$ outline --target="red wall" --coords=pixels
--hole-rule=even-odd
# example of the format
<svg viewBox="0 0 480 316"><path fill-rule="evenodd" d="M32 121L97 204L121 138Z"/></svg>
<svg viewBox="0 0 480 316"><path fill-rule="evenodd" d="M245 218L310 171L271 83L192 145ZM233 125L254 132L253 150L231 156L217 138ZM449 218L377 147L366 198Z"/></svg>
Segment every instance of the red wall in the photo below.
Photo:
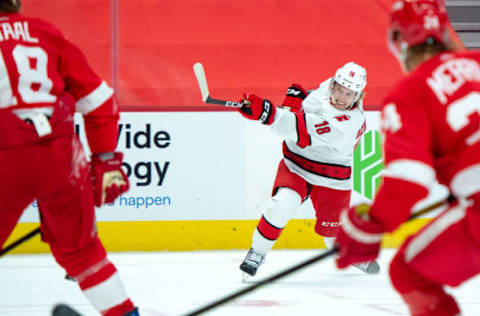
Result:
<svg viewBox="0 0 480 316"><path fill-rule="evenodd" d="M366 108L378 106L391 85L401 76L400 69L386 47L386 32L389 8L393 0L295 0L110 0L22 0L24 14L42 17L59 26L70 39L82 48L96 70L115 88L123 109L147 106L159 106L165 109L193 109L202 106L201 97L191 67L197 60L204 64L212 97L238 100L243 91L254 92L275 102L281 102L286 89L292 82L298 82L309 88L315 87L322 81L333 74L338 67L352 59L368 69Z"/></svg>

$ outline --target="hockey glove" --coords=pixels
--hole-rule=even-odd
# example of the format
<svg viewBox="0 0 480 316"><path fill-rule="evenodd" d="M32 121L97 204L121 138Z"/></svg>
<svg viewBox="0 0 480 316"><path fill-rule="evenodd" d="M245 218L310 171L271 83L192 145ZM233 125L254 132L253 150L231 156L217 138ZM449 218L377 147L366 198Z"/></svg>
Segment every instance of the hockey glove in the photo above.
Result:
<svg viewBox="0 0 480 316"><path fill-rule="evenodd" d="M289 87L287 91L286 96L282 104L282 107L288 108L291 112L297 113L302 111L302 101L307 97L308 93L301 85L293 83L295 84Z"/></svg>
<svg viewBox="0 0 480 316"><path fill-rule="evenodd" d="M264 124L269 125L273 123L275 116L276 110L276 106L268 100L265 100L253 94L247 93L243 93L243 101L242 99L243 106L239 110L242 115L248 119L253 120L258 120Z"/></svg>
<svg viewBox="0 0 480 316"><path fill-rule="evenodd" d="M336 260L337 267L341 269L345 268L352 264L371 261L375 259L378 255L384 231L385 231L382 225L372 222L368 217L369 206L364 204L343 211L340 216L341 224L336 240L336 243L339 248Z"/></svg>
<svg viewBox="0 0 480 316"><path fill-rule="evenodd" d="M111 203L120 195L129 190L129 183L128 178L121 168L123 158L123 154L119 152L111 152L113 153L94 154L91 158L91 168L93 181L94 201L96 206L100 206L106 203Z"/></svg>

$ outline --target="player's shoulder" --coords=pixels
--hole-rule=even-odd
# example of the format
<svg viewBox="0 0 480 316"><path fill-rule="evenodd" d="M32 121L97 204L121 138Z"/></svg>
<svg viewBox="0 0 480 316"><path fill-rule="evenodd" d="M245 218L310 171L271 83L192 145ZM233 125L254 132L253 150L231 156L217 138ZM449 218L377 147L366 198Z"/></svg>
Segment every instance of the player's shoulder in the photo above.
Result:
<svg viewBox="0 0 480 316"><path fill-rule="evenodd" d="M395 103L397 104L402 103L408 104L410 100L420 99L422 95L425 91L422 86L425 86L426 79L431 71L431 65L425 65L425 64L405 76L396 83L387 95L384 100L384 104Z"/></svg>
<svg viewBox="0 0 480 316"><path fill-rule="evenodd" d="M391 102L398 103L403 103L410 104L412 100L417 99L417 100L423 98L424 94L432 93L427 87L428 78L431 78L437 69L442 69L443 65L456 60L463 59L463 60L467 59L474 60L480 63L480 50L470 50L472 51L452 52L446 52L438 55L428 60L423 63L413 71L400 80L392 89L385 99L384 105Z"/></svg>
<svg viewBox="0 0 480 316"><path fill-rule="evenodd" d="M480 50L464 50L466 51L450 52L445 52L438 55L423 63L415 72L421 74L428 76L433 72L440 67L445 67L445 65L454 64L458 64L459 60L461 62L467 59L472 59L480 62Z"/></svg>
<svg viewBox="0 0 480 316"><path fill-rule="evenodd" d="M41 32L43 34L48 34L57 37L64 38L63 34L58 27L57 27L52 23L44 19L31 16L27 16L19 14L18 13L17 18L18 19L28 23L29 27L29 31L34 34Z"/></svg>
<svg viewBox="0 0 480 316"><path fill-rule="evenodd" d="M329 93L329 88L330 82L332 78L328 78L319 84L319 86L315 89L311 90L309 95L313 93L313 95L323 96L327 96Z"/></svg>
<svg viewBox="0 0 480 316"><path fill-rule="evenodd" d="M470 50L460 51L451 54L457 58L462 58L462 57L466 58L470 58L478 60L480 60L480 50L478 49L474 49Z"/></svg>
<svg viewBox="0 0 480 316"><path fill-rule="evenodd" d="M468 65L468 61L465 65L465 60L474 60L480 62L480 50L469 50L471 51L447 52L441 53L430 59L421 64L416 70L412 72L411 76L413 79L416 78L421 81L426 81L423 79L431 77L434 73L439 71L442 72L446 69L459 67L457 66Z"/></svg>
<svg viewBox="0 0 480 316"><path fill-rule="evenodd" d="M355 123L356 124L364 124L362 123L366 120L364 111L361 107L357 107L349 111L348 112L349 115Z"/></svg>

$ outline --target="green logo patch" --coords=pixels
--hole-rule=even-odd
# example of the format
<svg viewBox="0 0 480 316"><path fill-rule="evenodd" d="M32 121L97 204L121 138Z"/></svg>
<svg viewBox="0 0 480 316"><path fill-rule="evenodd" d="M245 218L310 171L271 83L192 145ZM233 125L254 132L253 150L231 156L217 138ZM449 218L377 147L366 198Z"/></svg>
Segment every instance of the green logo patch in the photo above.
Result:
<svg viewBox="0 0 480 316"><path fill-rule="evenodd" d="M353 189L357 192L369 199L373 199L373 198L379 187L381 180L381 171L383 168L383 162L381 138L380 132L376 130L370 130L365 133L354 152L353 161Z"/></svg>

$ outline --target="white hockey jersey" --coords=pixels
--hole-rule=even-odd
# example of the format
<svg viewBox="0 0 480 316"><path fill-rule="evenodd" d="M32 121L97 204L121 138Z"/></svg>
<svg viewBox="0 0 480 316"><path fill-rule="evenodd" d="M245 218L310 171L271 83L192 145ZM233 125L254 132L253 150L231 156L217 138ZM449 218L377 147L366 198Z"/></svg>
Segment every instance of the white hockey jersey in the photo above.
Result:
<svg viewBox="0 0 480 316"><path fill-rule="evenodd" d="M294 113L278 107L274 121L271 126L272 130L284 139L283 147L284 161L290 171L300 176L313 185L323 186L339 190L352 190L352 168L353 152L355 147L366 128L366 122L361 105L350 110L340 111L330 104L329 85L332 77L320 84L319 88L311 92L302 102L302 112Z"/></svg>

